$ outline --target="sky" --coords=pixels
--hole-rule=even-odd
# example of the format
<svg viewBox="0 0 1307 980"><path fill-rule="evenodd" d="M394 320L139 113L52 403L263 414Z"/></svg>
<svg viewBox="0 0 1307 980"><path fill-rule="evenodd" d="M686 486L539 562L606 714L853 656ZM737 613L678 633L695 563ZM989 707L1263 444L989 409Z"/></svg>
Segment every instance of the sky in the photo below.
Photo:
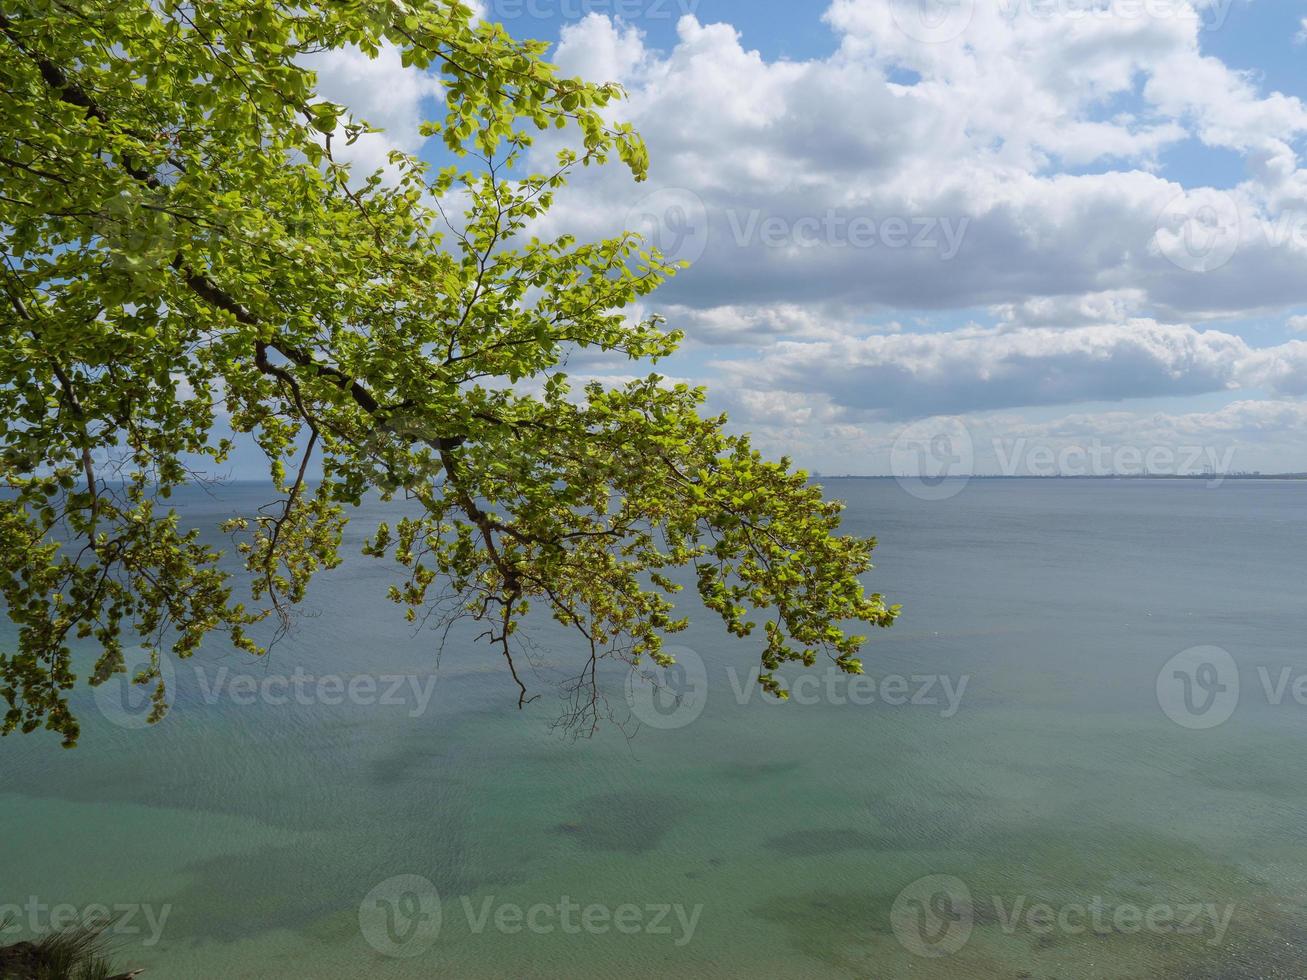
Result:
<svg viewBox="0 0 1307 980"><path fill-rule="evenodd" d="M661 373L710 387L710 410L721 409L764 450L825 474L886 475L929 465L936 456L968 472L1023 475L1307 470L1307 172L1300 157L1307 129L1307 4L1271 0L482 0L482 10L516 35L552 41L551 59L569 74L622 83L630 95L612 114L635 125L650 146L651 179L638 185L620 165L578 174L537 232L599 238L631 227L692 265L633 313L660 313L687 335L683 351L658 366ZM370 151L437 152L415 135L418 121L435 113L440 88L384 53L376 62L339 52L319 68L322 92L387 130ZM647 368L592 355L568 362L573 378L617 381ZM546 139L536 149L542 168L555 147Z"/></svg>

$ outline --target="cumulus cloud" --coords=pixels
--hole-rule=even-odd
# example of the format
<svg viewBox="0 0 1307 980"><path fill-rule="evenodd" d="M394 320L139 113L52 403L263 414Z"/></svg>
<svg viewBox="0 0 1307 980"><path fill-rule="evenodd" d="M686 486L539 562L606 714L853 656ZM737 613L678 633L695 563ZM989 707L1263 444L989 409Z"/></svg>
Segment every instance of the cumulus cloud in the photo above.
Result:
<svg viewBox="0 0 1307 980"><path fill-rule="evenodd" d="M657 311L667 319L670 326L683 331L690 344L764 346L777 340L789 338L825 339L844 335L865 328L865 321L857 318L852 310L842 310L828 304L816 307L784 302L771 304L744 303L702 308L685 305L660 306ZM878 324L879 332L899 332L902 324L893 320Z"/></svg>
<svg viewBox="0 0 1307 980"><path fill-rule="evenodd" d="M1281 394L1297 396L1307 395L1307 341L1295 340L1280 346L1251 353L1240 365L1240 372L1250 386L1263 388Z"/></svg>
<svg viewBox="0 0 1307 980"><path fill-rule="evenodd" d="M590 14L580 21L563 28L555 62L564 73L596 82L619 81L628 77L645 60L646 54L640 33L635 27L616 22L607 17Z"/></svg>
<svg viewBox="0 0 1307 980"><path fill-rule="evenodd" d="M1307 342L1299 341L1264 349L1252 349L1243 338L1222 332L1136 319L1128 323L1069 328L1032 328L970 327L948 332L847 337L821 342L780 341L760 359L723 361L718 366L734 387L765 391L818 392L855 418L910 419L939 414L963 414L1001 409L1168 396L1194 396L1238 388L1260 389L1291 396L1307 394Z"/></svg>
<svg viewBox="0 0 1307 980"><path fill-rule="evenodd" d="M352 145L346 144L342 127L333 141L333 153L337 158L351 164L356 175L369 174L379 169L393 173L387 155L394 150L417 153L425 141L418 131L423 120L433 115L428 100L441 94L442 84L438 77L403 65L397 48L384 44L374 59L355 47L338 48L303 57L303 63L317 73L317 93L324 99L347 107L354 118L365 121L381 132L365 134Z"/></svg>
<svg viewBox="0 0 1307 980"><path fill-rule="evenodd" d="M1301 471L1307 467L1307 455L1299 435L1307 418L1307 405L1301 402L1242 400L1211 411L1173 413L1100 412L1072 414L1052 421L1030 422L1007 419L972 419L969 425L977 471L1013 475L1094 475L1129 474L1194 475L1206 472L1216 477L1257 470L1269 472Z"/></svg>
<svg viewBox="0 0 1307 980"><path fill-rule="evenodd" d="M904 309L932 311L989 306L1019 322L1035 322L1042 304L1060 308L1043 322L1084 323L1106 302L1117 316L1141 315L1178 322L1241 314L1307 300L1307 175L1299 168L1292 142L1307 131L1307 109L1297 98L1259 91L1255 80L1199 50L1205 17L1225 15L1215 3L957 3L970 17L958 35L924 43L902 22L912 0L835 0L825 14L841 45L828 59L772 62L745 48L733 27L683 17L671 51L647 49L637 30L594 14L564 32L557 61L624 82L632 94L619 113L634 122L652 146L652 183L698 200L705 233L660 236L690 248L696 266L666 289L666 301L702 310L751 303L854 306L871 313ZM598 235L632 224L630 187L618 173L587 175L548 226ZM1244 157L1249 177L1227 193L1186 186L1167 178L1158 161L1161 151L1191 142L1234 151ZM1208 227L1212 209L1236 213L1229 226ZM882 234L886 222L908 224L908 236ZM848 229L857 221L874 229L859 240ZM667 222L688 209L668 207Z"/></svg>
<svg viewBox="0 0 1307 980"><path fill-rule="evenodd" d="M993 309L1002 322L1016 326L1048 326L1057 327L1090 325L1108 322L1122 322L1138 315L1144 305L1145 295L1141 289L1122 289L1068 296L1039 297L1012 303L998 305Z"/></svg>
<svg viewBox="0 0 1307 980"><path fill-rule="evenodd" d="M1048 420L1032 421L1011 413L995 412L906 423L854 422L830 408L821 396L771 395L760 399L730 400L738 417L748 417L757 444L774 453L798 446L807 465L835 474L888 475L902 471L904 440L937 431L951 435L954 450L961 432L970 473L1016 476L1228 474L1258 470L1269 472L1307 471L1307 449L1300 436L1307 419L1307 405L1300 401L1240 400L1212 410L1185 412L1077 412Z"/></svg>
<svg viewBox="0 0 1307 980"><path fill-rule="evenodd" d="M1174 414L1117 412L1107 413L1077 413L1049 422L1012 424L1003 429L1008 436L1082 441L1089 438L1113 439L1138 443L1189 440L1212 440L1221 437L1272 438L1300 431L1307 422L1307 404L1295 401L1244 400L1234 402L1215 411Z"/></svg>
<svg viewBox="0 0 1307 980"><path fill-rule="evenodd" d="M563 28L552 58L566 74L623 83L631 97L609 113L635 124L651 146L651 181L637 191L620 167L584 170L533 233L595 237L634 227L692 265L636 313L662 313L691 340L689 358L668 365L671 373L714 382L714 398L774 450L867 460L883 455L901 421L954 412L989 430L1076 440L1096 428L1117 438L1176 439L1197 433L1254 441L1303 428L1299 396L1307 396L1307 340L1260 348L1238 334L1237 318L1276 316L1307 307L1307 176L1296 151L1307 131L1307 106L1207 53L1203 39L1230 17L1232 0L957 0L942 18L913 17L915 0L830 0L823 15L838 45L826 58L773 61L746 47L734 26L683 16L670 48L653 48L635 25L595 13ZM374 62L346 51L317 66L325 94L388 130L355 150L362 166L378 166L391 146L417 150L416 127L439 82L402 68L389 50ZM1227 399L1236 390L1242 400L1223 408L1158 415L1125 404L1120 412L1075 413L1055 422L1029 420L1062 405L1154 398ZM1243 173L1220 188L1175 178L1166 161L1205 148L1236 156ZM580 355L571 366L589 376L619 379L627 367ZM536 162L548 162L564 136L546 132L536 141ZM1307 333L1307 317L1291 316L1287 328Z"/></svg>

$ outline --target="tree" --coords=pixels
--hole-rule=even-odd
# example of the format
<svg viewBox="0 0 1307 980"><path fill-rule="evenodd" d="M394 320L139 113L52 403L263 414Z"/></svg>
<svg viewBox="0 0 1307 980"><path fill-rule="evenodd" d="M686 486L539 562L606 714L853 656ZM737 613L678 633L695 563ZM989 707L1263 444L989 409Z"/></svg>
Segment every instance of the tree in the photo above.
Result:
<svg viewBox="0 0 1307 980"><path fill-rule="evenodd" d="M377 528L365 551L397 561L407 572L391 596L414 619L449 594L462 614L484 622L526 702L511 639L533 602L583 637L591 657L576 686L579 723L597 723L596 661L609 655L670 665L661 638L680 629L670 570L693 567L700 596L734 635L750 635L764 612L763 686L784 695L774 672L785 662L831 657L844 672L859 673L861 638L844 624L890 625L898 611L859 585L875 541L838 535L840 509L786 462L767 462L718 417L702 417L703 391L651 376L624 386L572 392L560 367L569 349L589 348L657 361L680 341L657 317L635 323L623 312L678 269L632 235L591 243L529 237L570 171L616 158L643 180L647 150L630 127L605 121L620 88L559 77L538 41L517 41L455 0L296 3L250 0L4 0L0 5L0 232L4 246L0 410L0 588L19 639L0 659L4 733L49 728L74 745L80 728L68 705L74 638L92 639L101 651L88 679L94 686L125 670L124 643L143 643L151 661L132 681L152 689L154 719L166 710L159 658L191 656L212 633L257 656L252 624L271 615L283 625L316 572L335 566L348 512L370 491L414 501L417 514ZM394 152L387 172L357 174L337 157L369 127L318 95L304 56L349 45L375 57L384 45L444 81L444 118L423 125L456 163L440 169ZM245 602L214 552L168 506L169 493L229 458L218 409L267 456L279 500L231 526L253 583ZM526 171L532 137L556 128L572 136L549 173Z"/></svg>

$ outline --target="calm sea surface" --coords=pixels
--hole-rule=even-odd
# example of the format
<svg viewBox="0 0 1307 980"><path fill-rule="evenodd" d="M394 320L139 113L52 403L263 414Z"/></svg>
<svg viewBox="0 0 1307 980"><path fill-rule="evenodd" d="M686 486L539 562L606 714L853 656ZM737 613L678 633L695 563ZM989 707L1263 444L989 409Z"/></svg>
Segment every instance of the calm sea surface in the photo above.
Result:
<svg viewBox="0 0 1307 980"><path fill-rule="evenodd" d="M543 696L522 713L498 655L455 628L437 664L439 633L414 629L383 596L393 571L356 552L386 508L366 505L351 524L346 565L319 578L294 633L260 661L213 644L175 669L177 701L163 724L139 729L140 709L113 686L79 698L84 740L70 753L45 734L0 740L0 899L24 929L46 927L51 907L131 906L116 935L122 963L147 967L146 980L210 978L943 978L1262 978L1307 976L1307 687L1307 552L1307 483L975 481L950 501L919 501L891 481L829 480L828 493L848 500L847 529L881 538L870 586L906 607L898 626L872 636L864 682L790 670L799 703L774 704L751 688L759 646L729 639L704 615L680 638L686 667L654 692L637 678L628 709L625 671L615 665L599 676L615 715L644 723L630 739L613 724L579 742L554 726L567 707L558 686L582 664L577 640L549 622L536 624L530 686ZM182 500L183 517L202 528L269 499L258 487L237 485Z"/></svg>

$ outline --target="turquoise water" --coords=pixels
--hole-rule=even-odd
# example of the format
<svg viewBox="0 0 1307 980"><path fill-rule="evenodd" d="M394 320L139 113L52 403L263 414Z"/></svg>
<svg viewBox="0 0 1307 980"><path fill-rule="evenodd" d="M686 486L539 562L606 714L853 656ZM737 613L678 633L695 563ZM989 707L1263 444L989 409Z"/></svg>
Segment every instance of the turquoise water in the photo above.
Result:
<svg viewBox="0 0 1307 980"><path fill-rule="evenodd" d="M554 726L567 706L557 687L581 661L573 638L546 623L535 629L531 686L543 696L522 713L496 653L455 630L437 666L438 634L411 628L383 597L389 569L362 557L319 579L295 632L261 662L214 647L176 668L178 703L160 726L137 730L132 704L82 698L83 744L69 753L45 735L0 740L0 906L19 905L21 928L44 928L42 906L131 906L135 917L113 933L121 958L156 980L183 978L1037 977L1299 977L1307 974L1307 782L1302 775L1307 719L1291 683L1307 672L1307 485L1286 483L976 481L947 502L920 502L889 481L830 480L828 491L849 501L848 529L882 540L870 585L906 606L899 625L872 638L864 686L850 689L814 670L802 704L774 705L747 688L758 647L727 639L703 616L679 640L703 660L706 678L650 715L639 683L632 717L618 666L600 676L614 713L627 722L654 719L629 737L614 724L579 742ZM1226 721L1161 709L1157 679L1172 658L1193 646L1228 651L1241 690ZM239 485L184 501L186 516L203 527L265 498L256 488ZM354 545L382 513L368 505L350 531ZM358 674L353 696L335 695Z"/></svg>

